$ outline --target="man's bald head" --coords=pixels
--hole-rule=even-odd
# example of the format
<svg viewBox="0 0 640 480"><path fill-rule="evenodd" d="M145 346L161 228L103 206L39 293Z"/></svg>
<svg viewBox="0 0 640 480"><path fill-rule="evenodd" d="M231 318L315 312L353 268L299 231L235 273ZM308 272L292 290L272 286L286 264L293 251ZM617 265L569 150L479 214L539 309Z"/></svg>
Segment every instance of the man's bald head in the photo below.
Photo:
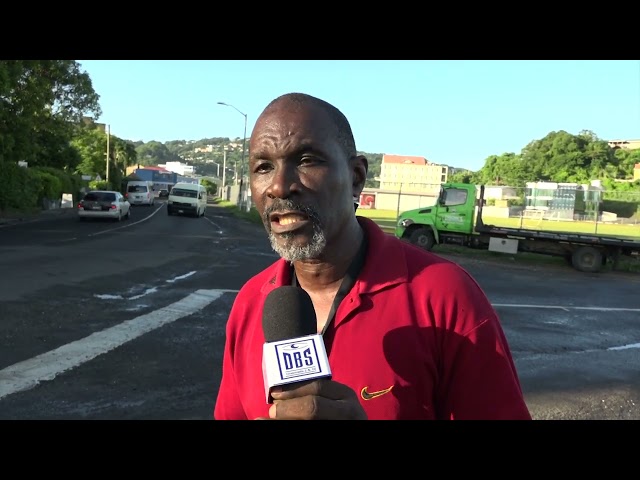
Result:
<svg viewBox="0 0 640 480"><path fill-rule="evenodd" d="M310 95L302 93L288 93L278 97L270 102L265 108L260 116L267 114L278 108L286 107L287 108L297 109L312 106L322 109L328 115L334 126L336 131L336 139L343 149L347 159L354 158L357 154L355 142L351 127L345 115L337 108L326 101Z"/></svg>

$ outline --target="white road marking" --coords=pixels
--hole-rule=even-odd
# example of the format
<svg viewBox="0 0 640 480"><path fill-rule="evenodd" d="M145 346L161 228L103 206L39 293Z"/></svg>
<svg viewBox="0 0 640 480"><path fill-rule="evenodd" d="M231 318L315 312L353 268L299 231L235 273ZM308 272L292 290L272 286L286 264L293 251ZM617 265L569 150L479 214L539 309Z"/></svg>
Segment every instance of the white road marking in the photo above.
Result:
<svg viewBox="0 0 640 480"><path fill-rule="evenodd" d="M199 290L170 305L92 334L80 340L75 341L25 361L19 362L0 371L0 399L15 393L33 388L42 382L52 380L57 376L141 336L169 323L192 314L200 310L216 300L224 293L239 293L238 289L213 289L211 290ZM640 312L640 308L580 307L549 305L511 304L493 304L494 307L513 308L534 308L584 310L610 312L620 311ZM606 348L610 351L640 348L640 343ZM191 272L178 278L189 276L196 272ZM104 294L101 298L109 297Z"/></svg>
<svg viewBox="0 0 640 480"><path fill-rule="evenodd" d="M635 343L637 344L630 344L622 346L614 347L610 347L606 350L622 350L634 348L640 348L640 343Z"/></svg>
<svg viewBox="0 0 640 480"><path fill-rule="evenodd" d="M560 309L566 311L576 310L589 311L614 312L640 312L640 308L625 308L603 307L588 307L570 306L548 305L515 304L493 304L494 307L509 308L530 308L553 309Z"/></svg>
<svg viewBox="0 0 640 480"><path fill-rule="evenodd" d="M165 280L166 283L174 283L175 281L183 279L193 275L197 272L196 271L192 271L185 274L178 276L177 276L172 279Z"/></svg>
<svg viewBox="0 0 640 480"><path fill-rule="evenodd" d="M157 292L159 290L155 287L152 287L147 289L141 294L139 294L128 298L128 300L135 300L147 295L153 293Z"/></svg>
<svg viewBox="0 0 640 480"><path fill-rule="evenodd" d="M207 216L203 217L214 226L219 231L216 233L222 234L220 235L224 234L224 233L223 229L209 218Z"/></svg>
<svg viewBox="0 0 640 480"><path fill-rule="evenodd" d="M198 290L183 299L165 307L124 322L117 325L92 334L80 340L75 341L25 361L19 362L0 371L0 399L8 395L32 388L44 381L52 380L58 375L78 366L164 325L190 315L212 303L228 290Z"/></svg>
<svg viewBox="0 0 640 480"><path fill-rule="evenodd" d="M150 214L142 219L135 222L127 222L125 225L100 231L95 233L89 234L86 236L90 237L123 229L146 221L155 215L161 209L163 204L161 204L157 209Z"/></svg>

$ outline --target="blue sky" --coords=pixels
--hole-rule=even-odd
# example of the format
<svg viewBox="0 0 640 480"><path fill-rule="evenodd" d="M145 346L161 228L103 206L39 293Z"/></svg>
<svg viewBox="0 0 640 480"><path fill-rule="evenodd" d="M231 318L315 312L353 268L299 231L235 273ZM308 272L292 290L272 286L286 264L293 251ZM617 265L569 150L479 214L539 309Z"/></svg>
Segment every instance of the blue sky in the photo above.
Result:
<svg viewBox="0 0 640 480"><path fill-rule="evenodd" d="M307 93L331 102L348 117L354 133L357 149L364 152L422 156L433 162L476 170L482 167L487 157L509 152L519 153L528 143L560 129L576 135L582 130L590 130L603 139L640 139L640 60L569 61L453 60L337 60L77 60L91 78L103 112L98 121L109 124L112 133L122 139L144 141L197 140L214 137L242 138L245 118L234 109L216 104L224 101L247 115L247 138L257 117L270 100L284 93L295 91Z"/></svg>

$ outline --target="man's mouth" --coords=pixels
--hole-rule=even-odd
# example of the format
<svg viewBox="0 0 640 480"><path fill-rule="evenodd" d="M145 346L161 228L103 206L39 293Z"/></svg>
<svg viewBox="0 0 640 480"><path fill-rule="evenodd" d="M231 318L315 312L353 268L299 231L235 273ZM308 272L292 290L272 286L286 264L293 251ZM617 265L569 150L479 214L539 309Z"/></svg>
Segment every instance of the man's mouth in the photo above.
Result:
<svg viewBox="0 0 640 480"><path fill-rule="evenodd" d="M269 215L269 219L272 233L283 233L292 232L307 225L309 222L309 216L301 212L280 212Z"/></svg>
<svg viewBox="0 0 640 480"><path fill-rule="evenodd" d="M308 219L307 215L300 213L296 212L294 213L275 213L270 216L270 220L272 223L276 223L282 226L291 225L295 223L303 221Z"/></svg>

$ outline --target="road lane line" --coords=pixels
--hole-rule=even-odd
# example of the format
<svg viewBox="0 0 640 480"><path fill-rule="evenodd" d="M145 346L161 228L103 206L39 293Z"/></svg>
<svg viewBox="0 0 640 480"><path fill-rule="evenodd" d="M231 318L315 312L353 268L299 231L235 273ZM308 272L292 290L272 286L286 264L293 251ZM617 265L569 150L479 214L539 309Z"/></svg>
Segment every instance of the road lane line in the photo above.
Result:
<svg viewBox="0 0 640 480"><path fill-rule="evenodd" d="M495 307L514 308L530 308L553 309L559 309L567 311L574 310L590 311L613 312L640 312L640 308L626 308L604 307L588 307L570 306L548 305L517 304L499 304L491 304Z"/></svg>
<svg viewBox="0 0 640 480"><path fill-rule="evenodd" d="M84 338L62 346L58 348L25 361L19 362L0 371L0 399L8 395L32 388L44 381L52 380L58 375L78 366L164 325L190 315L212 303L229 290L199 290L176 302L162 308L92 334Z"/></svg>
<svg viewBox="0 0 640 480"><path fill-rule="evenodd" d="M162 209L163 204L162 204L148 215L137 221L133 222L129 220L122 220L127 222L126 224L121 226L104 230L86 235L89 237L91 237L103 234L130 227L132 226L146 221L158 213L158 211Z"/></svg>
<svg viewBox="0 0 640 480"><path fill-rule="evenodd" d="M218 225L209 218L206 215L204 218L215 227L218 231L217 233L221 235L225 234L224 233L224 230Z"/></svg>

